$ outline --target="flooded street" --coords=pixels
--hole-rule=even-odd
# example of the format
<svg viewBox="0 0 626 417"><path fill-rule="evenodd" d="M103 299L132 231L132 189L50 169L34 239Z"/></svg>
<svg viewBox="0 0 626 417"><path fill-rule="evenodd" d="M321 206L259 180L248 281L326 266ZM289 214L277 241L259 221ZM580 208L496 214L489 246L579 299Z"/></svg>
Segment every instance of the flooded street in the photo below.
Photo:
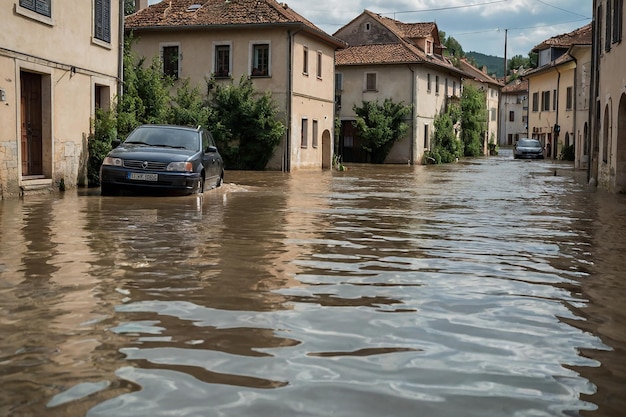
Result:
<svg viewBox="0 0 626 417"><path fill-rule="evenodd" d="M626 198L587 188L573 177L570 166L546 161L515 161L510 156L470 160L447 166L350 166L348 171L287 174L272 172L226 172L226 185L201 197L100 197L98 190L71 191L59 196L30 196L24 200L0 201L0 416L64 416L322 417L577 416L623 416L626 409L626 285Z"/></svg>

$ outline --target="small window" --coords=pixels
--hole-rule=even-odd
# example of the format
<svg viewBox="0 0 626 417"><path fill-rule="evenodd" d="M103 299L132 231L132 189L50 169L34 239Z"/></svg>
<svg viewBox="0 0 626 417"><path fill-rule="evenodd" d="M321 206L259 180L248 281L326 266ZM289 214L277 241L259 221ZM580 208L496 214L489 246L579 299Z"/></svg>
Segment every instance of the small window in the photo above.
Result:
<svg viewBox="0 0 626 417"><path fill-rule="evenodd" d="M427 149L429 148L429 126L430 125L426 124L424 126L424 148Z"/></svg>
<svg viewBox="0 0 626 417"><path fill-rule="evenodd" d="M439 94L439 78L438 74L435 78L435 93L438 94Z"/></svg>
<svg viewBox="0 0 626 417"><path fill-rule="evenodd" d="M322 78L322 54L321 52L317 52L317 59L316 74L317 78Z"/></svg>
<svg viewBox="0 0 626 417"><path fill-rule="evenodd" d="M303 54L303 74L308 75L308 63L309 51L308 47L304 47Z"/></svg>
<svg viewBox="0 0 626 417"><path fill-rule="evenodd" d="M343 89L343 74L341 73L336 73L335 76L335 91L338 92L342 91Z"/></svg>
<svg viewBox="0 0 626 417"><path fill-rule="evenodd" d="M377 89L377 74L375 73L366 73L366 91L376 91Z"/></svg>
<svg viewBox="0 0 626 417"><path fill-rule="evenodd" d="M254 44L252 50L252 63L251 76L269 76L270 51L269 44Z"/></svg>
<svg viewBox="0 0 626 417"><path fill-rule="evenodd" d="M301 148L307 148L308 144L308 119L304 118L303 118L301 122Z"/></svg>
<svg viewBox="0 0 626 417"><path fill-rule="evenodd" d="M431 92L432 91L431 86L431 75L429 72L427 75L427 92Z"/></svg>
<svg viewBox="0 0 626 417"><path fill-rule="evenodd" d="M542 108L541 106L542 111L549 111L550 109L550 91L546 91L542 92Z"/></svg>
<svg viewBox="0 0 626 417"><path fill-rule="evenodd" d="M179 46L163 46L162 51L163 71L164 75L169 76L177 80L179 76Z"/></svg>
<svg viewBox="0 0 626 417"><path fill-rule="evenodd" d="M535 92L534 94L533 92L532 110L533 112L537 112L539 109L539 107L538 92Z"/></svg>
<svg viewBox="0 0 626 417"><path fill-rule="evenodd" d="M228 77L230 74L230 45L216 45L215 50L215 77L219 78Z"/></svg>
<svg viewBox="0 0 626 417"><path fill-rule="evenodd" d="M613 0L614 4L613 17L613 34L612 39L613 43L621 42L622 37L623 25L623 0Z"/></svg>
<svg viewBox="0 0 626 417"><path fill-rule="evenodd" d="M557 101L557 89L553 90L553 103L552 107L553 111L556 111Z"/></svg>
<svg viewBox="0 0 626 417"><path fill-rule="evenodd" d="M312 125L312 146L313 148L317 148L318 146L318 120L313 120Z"/></svg>
<svg viewBox="0 0 626 417"><path fill-rule="evenodd" d="M105 42L110 43L111 41L111 13L110 0L94 0L94 11L95 15L94 20L94 37ZM38 3L41 1L37 0L35 1Z"/></svg>
<svg viewBox="0 0 626 417"><path fill-rule="evenodd" d="M51 0L19 0L19 6L32 11L36 13L47 17L51 17Z"/></svg>
<svg viewBox="0 0 626 417"><path fill-rule="evenodd" d="M608 0L607 3L606 13L605 34L605 51L608 52L611 50L612 22L612 9L611 0Z"/></svg>
<svg viewBox="0 0 626 417"><path fill-rule="evenodd" d="M509 120L510 122L514 122L515 120L515 112L513 111L509 111Z"/></svg>
<svg viewBox="0 0 626 417"><path fill-rule="evenodd" d="M365 24L365 31L367 32L371 30L371 25L369 22Z"/></svg>
<svg viewBox="0 0 626 417"><path fill-rule="evenodd" d="M566 110L572 110L573 102L573 88L571 87L567 87L566 94Z"/></svg>
<svg viewBox="0 0 626 417"><path fill-rule="evenodd" d="M433 49L432 45L433 45L432 41L427 40L426 43L426 54L428 55L432 55L433 51Z"/></svg>

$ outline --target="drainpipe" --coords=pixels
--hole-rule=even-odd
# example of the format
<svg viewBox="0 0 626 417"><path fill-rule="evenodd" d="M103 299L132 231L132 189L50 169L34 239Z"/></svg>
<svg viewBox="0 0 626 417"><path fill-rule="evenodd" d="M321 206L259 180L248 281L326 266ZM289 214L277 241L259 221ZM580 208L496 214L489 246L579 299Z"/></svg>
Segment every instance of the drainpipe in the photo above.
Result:
<svg viewBox="0 0 626 417"><path fill-rule="evenodd" d="M415 72L409 63L408 67L411 72L412 79L411 86L411 103L412 101L411 118L412 121L411 126L412 126L410 138L410 155L409 164L414 166L415 162L414 157L415 148L415 144L417 125L415 115L417 105L416 101L416 87Z"/></svg>
<svg viewBox="0 0 626 417"><path fill-rule="evenodd" d="M118 34L119 38L118 59L118 83L117 90L118 100L122 97L123 93L123 68L124 46L124 0L119 0L119 27Z"/></svg>
<svg viewBox="0 0 626 417"><path fill-rule="evenodd" d="M558 74L557 81L557 90L556 105L555 128L559 123L559 106L560 86L560 82L561 74L557 66L555 66L555 69ZM560 134L560 128L558 132L554 128L553 153L553 159L557 159L558 141Z"/></svg>

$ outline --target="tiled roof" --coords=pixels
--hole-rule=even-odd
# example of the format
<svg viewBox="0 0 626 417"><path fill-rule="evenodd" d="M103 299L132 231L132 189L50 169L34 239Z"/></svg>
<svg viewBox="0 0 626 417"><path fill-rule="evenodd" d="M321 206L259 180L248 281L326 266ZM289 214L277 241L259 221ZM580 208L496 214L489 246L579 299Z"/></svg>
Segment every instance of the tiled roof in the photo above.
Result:
<svg viewBox="0 0 626 417"><path fill-rule="evenodd" d="M529 91L528 90L528 80L522 80L518 79L503 87L501 91L502 94L515 94L525 92Z"/></svg>
<svg viewBox="0 0 626 417"><path fill-rule="evenodd" d="M168 28L177 27L186 28L214 26L269 25L292 24L301 25L304 29L330 39L337 43L342 43L326 33L292 9L288 7L286 3L279 3L275 0L164 0L156 4L140 10L125 18L125 28L129 30Z"/></svg>
<svg viewBox="0 0 626 417"><path fill-rule="evenodd" d="M447 58L435 55L428 55L411 41L411 38L430 36L433 32L438 35L436 23L405 23L381 16L365 9L364 14L377 21L396 37L397 41L383 44L350 45L345 49L336 52L336 65L392 64L405 63L427 63L448 69L455 72L462 73L462 71L456 68ZM356 21L356 17L349 23L345 27Z"/></svg>
<svg viewBox="0 0 626 417"><path fill-rule="evenodd" d="M336 65L352 65L375 64L408 63L412 63L423 60L416 52L402 43L396 44L384 44L362 45L353 46L336 52Z"/></svg>
<svg viewBox="0 0 626 417"><path fill-rule="evenodd" d="M476 80L482 83L488 83L502 86L502 83L496 79L472 65L468 60L463 58L459 60L460 68L461 69Z"/></svg>
<svg viewBox="0 0 626 417"><path fill-rule="evenodd" d="M574 45L591 45L592 41L592 26L591 23L568 33L555 36L544 41L532 49L536 52L553 47L569 48Z"/></svg>

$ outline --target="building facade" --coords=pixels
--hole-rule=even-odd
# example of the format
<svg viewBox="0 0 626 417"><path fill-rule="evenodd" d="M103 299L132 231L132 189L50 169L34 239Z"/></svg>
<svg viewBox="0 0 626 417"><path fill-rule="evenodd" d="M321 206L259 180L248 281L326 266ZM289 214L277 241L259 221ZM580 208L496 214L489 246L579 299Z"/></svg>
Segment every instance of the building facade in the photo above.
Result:
<svg viewBox="0 0 626 417"><path fill-rule="evenodd" d="M425 150L429 149L435 118L446 106L451 98L461 96L461 80L466 74L452 65L443 55L436 23L404 23L366 10L333 35L349 44L347 48L338 51L336 57L338 117L342 123L338 149L345 162L369 162L367 153L361 148L362 142L355 127L356 114L353 106L361 107L364 101L383 101L388 98L397 103L401 102L412 107L412 113L405 121L409 126L408 134L395 143L386 158L385 163L422 163Z"/></svg>
<svg viewBox="0 0 626 417"><path fill-rule="evenodd" d="M591 130L591 163L589 167L589 179L600 187L616 193L626 193L626 71L626 47L623 42L625 13L622 0L593 0L594 18L591 88L590 116Z"/></svg>
<svg viewBox="0 0 626 417"><path fill-rule="evenodd" d="M287 127L287 133L266 168L274 170L329 169L332 165L334 122L334 58L336 49L343 47L344 43L325 33L286 5L272 0L251 1L243 0L228 2L221 1L173 0L169 2L161 2L140 10L125 19L126 30L133 33L135 39L132 48L139 55L150 59L157 57L161 60L164 72L176 79L174 89L184 79L188 79L192 86L199 86L202 93L207 94L207 80L213 78L216 83L238 82L241 76L251 77L256 90L263 92L270 91L279 108L279 113Z"/></svg>
<svg viewBox="0 0 626 417"><path fill-rule="evenodd" d="M581 80L581 74L587 73L581 68L589 60L578 54L580 61L572 51L576 47L578 52L586 49L590 51L592 39L591 23L572 32L550 38L534 48L533 52L538 53L538 67L526 73L525 77L528 81L529 99L529 115L528 128L530 136L540 140L544 147L546 158L556 159L562 156L564 149L574 145L579 132L583 131L587 118L584 112L577 111L576 104L581 105L581 99L575 96L585 90L581 86L588 85L589 81Z"/></svg>
<svg viewBox="0 0 626 417"><path fill-rule="evenodd" d="M500 110L500 131L499 146L513 146L521 138L528 137L528 81L519 78L504 86L501 91Z"/></svg>
<svg viewBox="0 0 626 417"><path fill-rule="evenodd" d="M19 196L34 190L45 190L86 184L86 164L91 123L96 107L108 108L117 93L118 77L121 71L119 55L120 17L119 2L108 0L96 0L76 2L65 2L49 0L6 0L0 7L3 18L3 29L0 33L0 135L0 198Z"/></svg>

